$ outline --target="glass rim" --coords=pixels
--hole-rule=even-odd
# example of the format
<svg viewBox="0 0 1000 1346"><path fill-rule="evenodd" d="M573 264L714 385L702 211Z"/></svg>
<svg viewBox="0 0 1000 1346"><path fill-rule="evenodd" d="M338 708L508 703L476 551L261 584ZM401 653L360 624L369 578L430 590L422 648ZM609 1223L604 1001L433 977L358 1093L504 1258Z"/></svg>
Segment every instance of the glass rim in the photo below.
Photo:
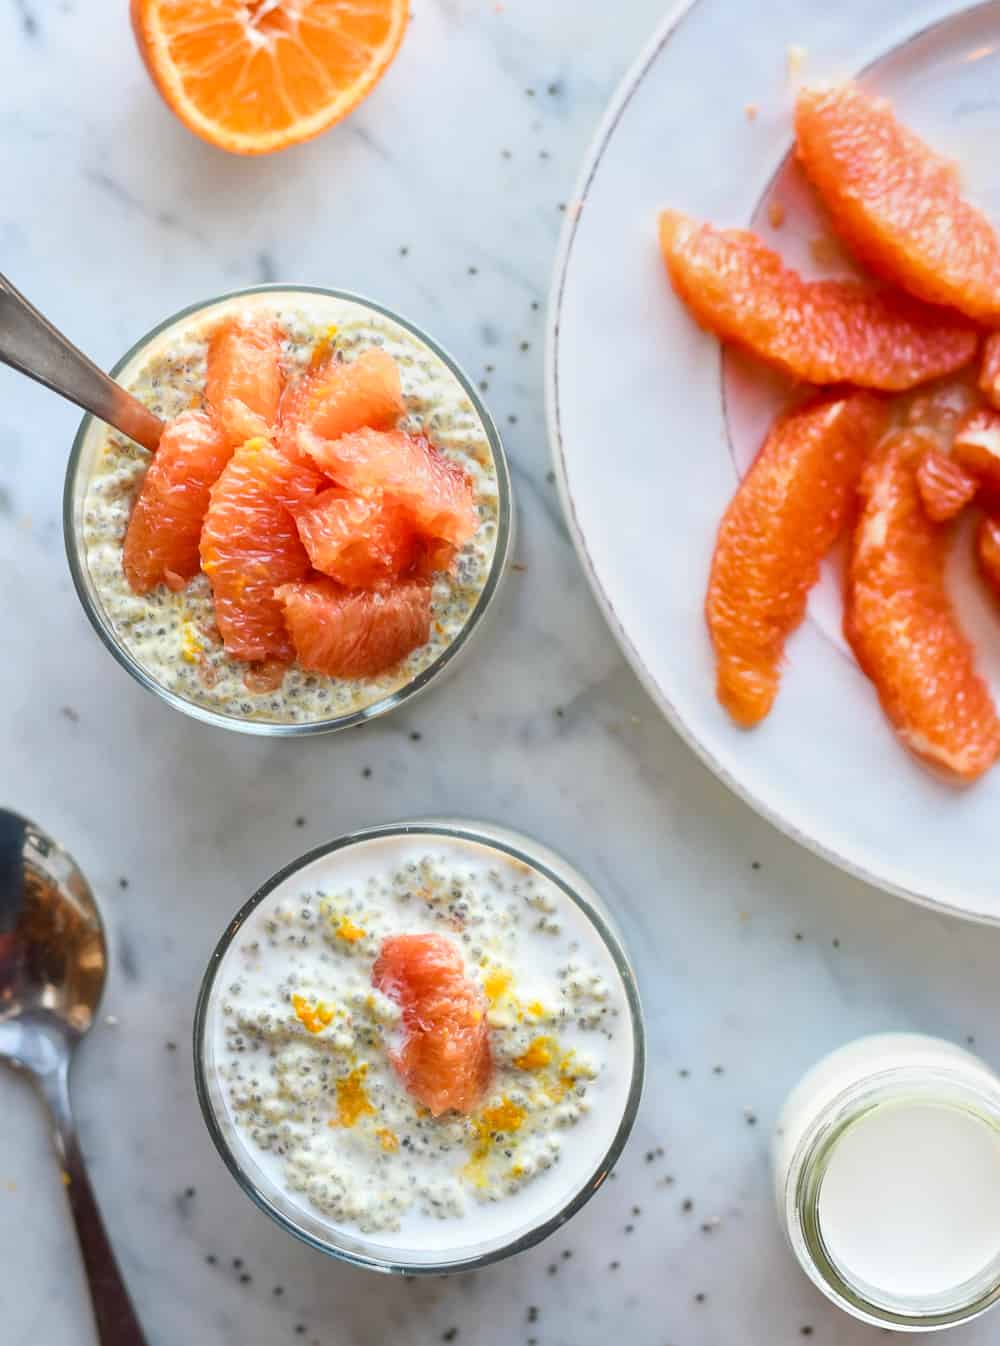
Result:
<svg viewBox="0 0 1000 1346"><path fill-rule="evenodd" d="M984 1269L985 1289L982 1280L971 1278L967 1298L941 1307L906 1311L872 1296L875 1287L863 1285L838 1264L827 1249L819 1216L819 1200L823 1181L839 1140L854 1126L880 1108L917 1100L958 1110L992 1127L1000 1136L1000 1080L993 1089L945 1067L898 1066L879 1071L846 1087L824 1105L804 1133L792 1156L785 1187L785 1215L789 1238L798 1260L814 1284L837 1306L869 1325L907 1332L927 1332L968 1323L1000 1302L1000 1255Z"/></svg>
<svg viewBox="0 0 1000 1346"><path fill-rule="evenodd" d="M145 348L171 326L214 306L258 294L277 293L310 294L357 303L393 321L428 347L458 381L483 427L495 466L498 498L497 532L489 573L471 612L457 635L430 664L402 686L361 709L308 722L282 723L250 719L205 707L161 685L121 641L96 597L90 595L84 548L75 523L75 494L85 440L98 418L88 412L83 416L71 446L64 482L62 516L64 544L73 585L84 612L101 641L115 659L144 689L195 720L231 731L269 737L297 737L343 730L387 714L419 695L451 667L479 629L506 575L512 552L514 536L514 504L510 468L497 425L472 382L454 357L415 323L382 304L356 292L328 287L270 282L235 290L188 305L167 317L139 338L109 371L114 379Z"/></svg>
<svg viewBox="0 0 1000 1346"><path fill-rule="evenodd" d="M501 826L502 836L490 834L494 825L483 821L457 820L453 823L432 819L403 821L354 830L314 848L282 867L252 894L229 922L211 954L197 996L193 1028L193 1050L196 1094L205 1124L220 1156L245 1195L287 1232L313 1248L349 1265L390 1274L415 1276L440 1275L481 1269L524 1251L544 1240L579 1211L605 1182L619 1158L633 1129L642 1095L646 1056L644 1023L637 981L622 941L602 913L531 850L538 842ZM413 1263L387 1255L354 1251L302 1229L269 1201L248 1175L224 1135L210 1097L205 1060L209 1002L222 961L248 918L277 887L313 862L358 843L390 837L422 835L458 839L493 848L534 869L559 888L590 922L605 946L622 983L632 1031L632 1069L622 1117L601 1160L587 1178L552 1215L505 1244L467 1257L444 1256L432 1263ZM588 881L567 861L563 862L586 888Z"/></svg>

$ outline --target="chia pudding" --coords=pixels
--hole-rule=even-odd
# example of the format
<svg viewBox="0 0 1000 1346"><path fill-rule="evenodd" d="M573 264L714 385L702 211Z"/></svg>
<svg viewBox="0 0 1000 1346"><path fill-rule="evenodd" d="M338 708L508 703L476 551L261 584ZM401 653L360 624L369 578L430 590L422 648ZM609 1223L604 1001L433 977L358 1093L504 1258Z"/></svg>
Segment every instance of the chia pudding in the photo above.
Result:
<svg viewBox="0 0 1000 1346"><path fill-rule="evenodd" d="M77 584L95 623L157 687L175 699L232 720L273 725L326 725L388 701L433 669L470 623L504 565L509 544L508 484L495 431L465 380L423 339L399 321L362 301L320 292L285 290L244 293L183 316L155 335L127 360L117 379L164 420L203 404L208 340L222 319L233 314L276 319L285 334L282 356L289 380L306 369L318 350L330 350L348 362L366 348L379 347L392 356L399 368L406 407L401 429L426 433L443 454L461 465L472 482L479 528L457 557L453 573L438 572L433 579L430 639L382 675L354 680L329 677L290 666L280 687L224 651L215 621L212 594L206 575L199 574L177 593L161 584L143 596L132 592L122 568L122 540L151 455L146 450L98 421L90 421L79 445L71 480Z"/></svg>
<svg viewBox="0 0 1000 1346"><path fill-rule="evenodd" d="M557 881L506 848L443 829L398 829L329 851L284 879L252 910L227 945L200 1007L199 1060L203 1101L224 1151L269 1203L324 1243L367 1245L403 1262L407 1249L437 1261L462 1249L503 1246L542 1226L591 1184L629 1127L641 1078L635 1000L608 938ZM373 985L373 968L387 937L442 934L460 950L466 974L482 992L493 1068L484 1093L472 1111L432 1113L409 1093L392 1062L404 1031L399 1004Z"/></svg>

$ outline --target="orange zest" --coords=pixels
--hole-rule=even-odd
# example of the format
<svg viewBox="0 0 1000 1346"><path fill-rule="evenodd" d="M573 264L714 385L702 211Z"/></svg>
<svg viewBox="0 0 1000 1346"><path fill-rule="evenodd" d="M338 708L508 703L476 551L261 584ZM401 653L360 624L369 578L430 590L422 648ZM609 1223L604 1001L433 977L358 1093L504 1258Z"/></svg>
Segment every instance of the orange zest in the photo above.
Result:
<svg viewBox="0 0 1000 1346"><path fill-rule="evenodd" d="M363 1116L374 1115L375 1109L368 1097L364 1083L367 1072L367 1065L362 1063L346 1075L336 1080L337 1118L328 1125L348 1128L353 1127Z"/></svg>
<svg viewBox="0 0 1000 1346"><path fill-rule="evenodd" d="M333 1016L333 1009L324 1002L320 1001L314 1005L298 994L293 994L292 1003L297 1017L310 1033L317 1034L331 1023Z"/></svg>
<svg viewBox="0 0 1000 1346"><path fill-rule="evenodd" d="M246 155L270 153L310 139L347 115L372 91L397 53L408 22L409 0L231 0L131 0L131 20L142 58L164 101L189 130L220 149Z"/></svg>

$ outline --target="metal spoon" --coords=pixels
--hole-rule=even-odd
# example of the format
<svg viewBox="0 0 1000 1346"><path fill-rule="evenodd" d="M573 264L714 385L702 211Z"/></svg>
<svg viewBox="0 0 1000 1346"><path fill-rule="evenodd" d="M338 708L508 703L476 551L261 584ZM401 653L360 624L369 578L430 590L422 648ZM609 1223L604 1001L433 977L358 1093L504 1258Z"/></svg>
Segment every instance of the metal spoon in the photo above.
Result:
<svg viewBox="0 0 1000 1346"><path fill-rule="evenodd" d="M55 1142L89 1280L100 1346L146 1346L146 1341L118 1268L84 1167L69 1098L69 1067L74 1048L92 1024L107 974L107 949L101 919L90 888L70 855L36 826L14 812L0 809L0 1058L32 1074L55 1122Z"/></svg>
<svg viewBox="0 0 1000 1346"><path fill-rule="evenodd" d="M156 450L163 428L163 422L103 372L33 307L4 276L0 273L0 361L42 384L121 431L148 449Z"/></svg>

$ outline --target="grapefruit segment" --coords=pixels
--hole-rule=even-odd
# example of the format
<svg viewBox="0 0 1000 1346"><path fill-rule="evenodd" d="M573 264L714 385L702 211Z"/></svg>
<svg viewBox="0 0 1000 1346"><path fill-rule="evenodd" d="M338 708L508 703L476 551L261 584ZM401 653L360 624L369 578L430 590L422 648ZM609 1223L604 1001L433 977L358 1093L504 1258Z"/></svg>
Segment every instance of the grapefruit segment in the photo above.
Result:
<svg viewBox="0 0 1000 1346"><path fill-rule="evenodd" d="M291 457L302 456L301 439L306 434L329 440L364 428L391 429L405 411L398 368L391 356L377 348L370 348L348 362L331 355L302 375L286 392L280 411L280 445Z"/></svg>
<svg viewBox="0 0 1000 1346"><path fill-rule="evenodd" d="M926 448L917 465L917 483L924 512L930 520L941 523L955 518L975 496L979 482L952 457L934 448Z"/></svg>
<svg viewBox="0 0 1000 1346"><path fill-rule="evenodd" d="M898 122L889 103L848 83L828 88L803 88L796 99L795 122L798 156L831 215L834 227L856 255L877 274L925 301L954 308L989 325L1000 322L1000 243L988 219L962 198L956 166L933 152L919 137Z"/></svg>
<svg viewBox="0 0 1000 1346"><path fill-rule="evenodd" d="M213 419L202 411L186 410L167 425L148 468L131 515L123 546L123 568L132 591L143 595L162 581L176 591L200 570L199 539L211 489L229 459L231 448Z"/></svg>
<svg viewBox="0 0 1000 1346"><path fill-rule="evenodd" d="M872 389L903 390L959 369L973 358L978 339L968 322L925 307L909 297L875 289L854 281L806 281L783 264L780 257L747 230L719 229L668 209L660 215L660 246L672 286L699 324L723 340L738 344L792 377L816 384L847 382Z"/></svg>
<svg viewBox="0 0 1000 1346"><path fill-rule="evenodd" d="M1000 492L1000 413L991 408L983 407L969 412L960 420L953 439L952 453L958 463L993 493Z"/></svg>
<svg viewBox="0 0 1000 1346"><path fill-rule="evenodd" d="M290 511L304 504L315 495L323 480L319 473L305 465L293 463L265 439L253 439L237 448L213 489L201 536L201 564L212 586L216 619L227 652L239 658L291 660L294 650L283 620L282 605L275 595L275 587L304 577L309 571L309 560Z"/></svg>
<svg viewBox="0 0 1000 1346"><path fill-rule="evenodd" d="M837 398L824 397L778 418L724 515L717 537L705 607L706 618L716 657L718 699L737 723L752 727L768 713L778 691L785 642L805 615L809 591L818 577L821 560L841 532L854 504L855 487L866 455L882 434L888 421L885 404L869 393L856 392Z"/></svg>
<svg viewBox="0 0 1000 1346"><path fill-rule="evenodd" d="M386 497L404 508L422 534L460 549L474 534L478 525L472 483L463 469L440 453L423 435L411 435L405 432L362 429L332 440L309 436L301 440L314 462L337 483L355 492L383 491Z"/></svg>
<svg viewBox="0 0 1000 1346"><path fill-rule="evenodd" d="M276 323L235 316L222 320L209 341L205 393L229 441L234 447L253 437L270 435L276 418L284 380L281 352L284 335Z"/></svg>
<svg viewBox="0 0 1000 1346"><path fill-rule="evenodd" d="M1000 332L995 332L988 335L984 341L978 381L978 386L991 407L1000 410Z"/></svg>
<svg viewBox="0 0 1000 1346"><path fill-rule="evenodd" d="M361 496L333 486L293 512L298 530L313 567L349 588L370 588L383 587L415 564L420 547L408 515L398 506L388 503L380 491Z"/></svg>
<svg viewBox="0 0 1000 1346"><path fill-rule="evenodd" d="M485 1096L492 1070L492 1058L486 1014L487 1002L480 986L466 974L460 949L453 940L438 934L416 934L385 937L372 971L372 985L399 1005L402 1012L403 1042L399 1051L389 1053L392 1064L408 1092L436 1117L450 1110L470 1114Z"/></svg>
<svg viewBox="0 0 1000 1346"><path fill-rule="evenodd" d="M327 578L317 578L282 585L275 592L300 665L305 670L345 679L371 678L389 670L415 648L427 643L430 635L431 598L429 586L417 580L402 581L384 592L346 589Z"/></svg>
<svg viewBox="0 0 1000 1346"><path fill-rule="evenodd" d="M978 570L984 581L995 597L1000 598L1000 517L987 515L980 520L975 537L975 554Z"/></svg>
<svg viewBox="0 0 1000 1346"><path fill-rule="evenodd" d="M948 531L927 518L921 504L915 469L926 444L919 435L905 432L885 438L864 470L861 487L863 510L854 532L848 571L844 630L861 667L874 684L883 708L903 743L920 758L960 781L973 781L992 765L1000 751L1000 727L989 691L976 672L971 644L961 631L945 587L944 572Z"/></svg>

